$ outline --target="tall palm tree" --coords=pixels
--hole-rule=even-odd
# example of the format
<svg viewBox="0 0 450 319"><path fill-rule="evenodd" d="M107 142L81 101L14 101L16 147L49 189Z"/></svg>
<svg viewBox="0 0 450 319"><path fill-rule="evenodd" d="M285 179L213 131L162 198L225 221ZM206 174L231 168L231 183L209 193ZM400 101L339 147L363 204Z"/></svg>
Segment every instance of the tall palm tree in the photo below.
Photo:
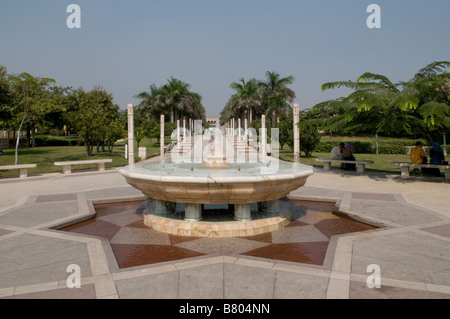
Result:
<svg viewBox="0 0 450 319"><path fill-rule="evenodd" d="M266 71L266 80L260 82L261 91L263 96L263 103L262 107L264 112L267 116L284 115L288 114L292 109L288 103L292 103L296 97L295 92L291 89L287 87L294 82L294 77L290 76L282 78L279 73Z"/></svg>
<svg viewBox="0 0 450 319"><path fill-rule="evenodd" d="M229 86L236 90L236 94L231 98L229 104L233 112L234 116L239 117L245 116L248 117L250 123L252 121L253 115L258 115L261 111L262 101L261 88L259 82L255 79L251 79L246 82L244 78L240 78L239 82L234 82Z"/></svg>
<svg viewBox="0 0 450 319"><path fill-rule="evenodd" d="M176 118L180 119L183 117L187 117L197 119L205 119L205 110L201 102L202 98L198 93L190 91L191 87L190 85L182 81L172 77L166 84L158 88L154 84L150 88L150 92L143 92L135 96L142 99L140 106L145 109L149 110L152 114L157 115L162 114L170 116L171 122L175 122Z"/></svg>

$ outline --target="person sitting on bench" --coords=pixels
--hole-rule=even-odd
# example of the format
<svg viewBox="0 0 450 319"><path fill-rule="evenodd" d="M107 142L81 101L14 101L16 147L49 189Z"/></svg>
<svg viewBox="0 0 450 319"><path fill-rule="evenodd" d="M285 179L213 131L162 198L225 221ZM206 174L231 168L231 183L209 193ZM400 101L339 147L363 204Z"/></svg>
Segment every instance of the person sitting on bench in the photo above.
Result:
<svg viewBox="0 0 450 319"><path fill-rule="evenodd" d="M411 149L410 156L411 163L416 164L426 164L427 162L427 158L425 154L424 150L422 147L423 144L419 141L415 143L415 147ZM421 168L421 172L422 174L426 173L427 169L425 168Z"/></svg>
<svg viewBox="0 0 450 319"><path fill-rule="evenodd" d="M445 159L443 151L440 146L438 142L433 142L432 144L432 148L430 151L430 164L435 165L441 165L445 164ZM439 177L440 175L440 169L438 168L431 168L430 167L429 172L431 175Z"/></svg>
<svg viewBox="0 0 450 319"><path fill-rule="evenodd" d="M343 150L343 154L344 160L353 161L355 161L356 160L353 154L354 152L354 147L348 142L347 141ZM350 170L355 171L356 169L356 164L348 164L346 163L344 167L345 170Z"/></svg>

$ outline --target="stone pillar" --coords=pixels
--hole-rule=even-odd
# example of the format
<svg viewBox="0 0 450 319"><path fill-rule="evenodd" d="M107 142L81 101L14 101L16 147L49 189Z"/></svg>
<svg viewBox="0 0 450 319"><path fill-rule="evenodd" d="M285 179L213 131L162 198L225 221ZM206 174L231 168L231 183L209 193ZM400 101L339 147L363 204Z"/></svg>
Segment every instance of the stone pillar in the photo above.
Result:
<svg viewBox="0 0 450 319"><path fill-rule="evenodd" d="M300 130L297 124L299 123L299 106L298 104L294 104L294 117L293 122L294 128L293 126L294 134L294 162L296 163L300 163Z"/></svg>
<svg viewBox="0 0 450 319"><path fill-rule="evenodd" d="M244 138L245 144L247 147L248 131L248 126L247 117L244 121Z"/></svg>
<svg viewBox="0 0 450 319"><path fill-rule="evenodd" d="M128 109L127 107L128 113L128 162L130 166L133 166L135 161L134 150L134 113L133 104L128 104Z"/></svg>
<svg viewBox="0 0 450 319"><path fill-rule="evenodd" d="M193 123L193 130L194 138L193 136L194 141L193 150L193 163L202 163L203 161L203 144L202 125L202 121L200 120L195 120Z"/></svg>
<svg viewBox="0 0 450 319"><path fill-rule="evenodd" d="M235 204L234 207L234 219L238 221L247 221L251 220L251 205L249 204Z"/></svg>
<svg viewBox="0 0 450 319"><path fill-rule="evenodd" d="M167 213L167 203L164 201L160 200L156 200L155 203L156 203L155 212L157 214L163 214Z"/></svg>
<svg viewBox="0 0 450 319"><path fill-rule="evenodd" d="M447 144L446 139L446 135L444 132L443 137L443 148L444 156L447 156L447 152L446 147Z"/></svg>
<svg viewBox="0 0 450 319"><path fill-rule="evenodd" d="M147 159L147 148L145 147L139 147L138 151L138 155L141 160L143 160Z"/></svg>
<svg viewBox="0 0 450 319"><path fill-rule="evenodd" d="M161 115L160 120L161 131L160 134L160 154L163 159L164 157L164 124L165 120L164 115Z"/></svg>
<svg viewBox="0 0 450 319"><path fill-rule="evenodd" d="M180 140L180 120L177 120L177 144L179 144Z"/></svg>
<svg viewBox="0 0 450 319"><path fill-rule="evenodd" d="M202 220L202 211L203 205L201 204L185 204L185 220L190 221L198 221Z"/></svg>
<svg viewBox="0 0 450 319"><path fill-rule="evenodd" d="M187 119L183 118L183 142L186 142L186 120Z"/></svg>
<svg viewBox="0 0 450 319"><path fill-rule="evenodd" d="M265 206L264 211L267 213L274 214L278 214L280 211L279 202L278 198L277 200L274 200L265 202Z"/></svg>
<svg viewBox="0 0 450 319"><path fill-rule="evenodd" d="M265 119L265 115L262 115L261 120L261 130L260 135L261 153L262 157L261 160L263 160L265 159L267 155L266 148L267 139L266 130Z"/></svg>
<svg viewBox="0 0 450 319"><path fill-rule="evenodd" d="M241 141L241 120L239 117L238 122L238 141Z"/></svg>

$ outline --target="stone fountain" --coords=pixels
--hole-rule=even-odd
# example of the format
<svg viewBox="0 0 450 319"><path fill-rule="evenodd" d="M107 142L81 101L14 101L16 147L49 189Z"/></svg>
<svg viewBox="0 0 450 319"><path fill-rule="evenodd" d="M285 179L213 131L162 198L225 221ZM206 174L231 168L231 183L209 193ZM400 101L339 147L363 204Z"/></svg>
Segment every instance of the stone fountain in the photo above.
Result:
<svg viewBox="0 0 450 319"><path fill-rule="evenodd" d="M153 162L132 163L119 171L130 185L140 190L155 201L151 213L144 216L144 222L147 226L160 231L176 235L204 237L230 237L255 235L276 230L290 222L290 210L282 204L280 200L306 183L307 178L314 173L312 167L296 163L283 162L273 156L268 156L263 147L258 152L245 141L239 141L235 134L225 134L219 125L212 131L208 131L204 134L194 134L194 139L177 145L172 151L171 156L165 156L161 161ZM233 217L229 220L212 221L203 218L205 205L228 205L226 212L233 211ZM180 204L184 205L183 218L174 218L175 207ZM196 121L196 133L201 132L201 121ZM274 147L276 134L272 134L272 151ZM253 216L255 206L259 212L258 217ZM240 151L236 151L238 143Z"/></svg>

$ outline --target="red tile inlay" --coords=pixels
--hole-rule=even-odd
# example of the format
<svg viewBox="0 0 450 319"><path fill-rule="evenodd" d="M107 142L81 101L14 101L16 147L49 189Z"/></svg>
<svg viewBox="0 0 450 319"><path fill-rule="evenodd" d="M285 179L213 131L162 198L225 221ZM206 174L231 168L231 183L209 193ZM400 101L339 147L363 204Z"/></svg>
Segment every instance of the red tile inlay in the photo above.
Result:
<svg viewBox="0 0 450 319"><path fill-rule="evenodd" d="M180 236L169 234L168 234L170 242L173 245L185 242L192 241L198 239L200 238L198 237L192 237L184 236Z"/></svg>
<svg viewBox="0 0 450 319"><path fill-rule="evenodd" d="M121 213L127 210L136 210L138 209L140 205L145 203L145 201L137 201L133 202L120 203L102 204L95 204L94 207L98 218L99 217L106 215L117 213Z"/></svg>
<svg viewBox="0 0 450 319"><path fill-rule="evenodd" d="M100 219L93 218L80 223L76 224L60 229L62 231L73 232L88 235L106 238L109 240L111 240L121 228L120 226L116 225Z"/></svg>
<svg viewBox="0 0 450 319"><path fill-rule="evenodd" d="M194 257L203 256L204 254L180 247L169 245L144 245L122 244L111 244L118 263L121 268L125 268L169 261L177 260Z"/></svg>
<svg viewBox="0 0 450 319"><path fill-rule="evenodd" d="M242 255L309 264L322 265L324 260L329 242L325 241L315 242L300 242L272 244L272 232L259 235L226 239L230 241L236 240L240 243L236 245L236 250L230 249L230 255ZM116 241L111 246L120 268L125 268L201 256L206 254L177 246L176 245L185 242L197 240L199 237L188 237L164 234L169 239L168 244L155 245L151 242L156 243L156 239L149 235L148 244L128 244L133 242L133 238L127 238L127 243L121 243ZM309 225L311 217L306 215L313 213L317 222L313 226L329 238L334 235L367 230L377 228L336 214L334 218L330 218L330 214L333 210L335 204L323 202L290 201L290 208L292 215L292 221L288 226L302 226ZM122 227L103 220L103 216L130 211L130 222L124 227L141 228L147 228L142 219L137 222L135 213L142 209L144 201L96 205L97 216L94 218L59 230L101 237L111 240ZM208 241L202 240L201 245L208 251L216 241ZM250 241L256 241L266 243L264 247L253 249L255 243ZM248 242L248 246L241 246ZM283 232L283 228L277 231ZM241 241L246 238L248 241ZM230 247L235 243L231 242ZM297 228L301 231L301 227Z"/></svg>
<svg viewBox="0 0 450 319"><path fill-rule="evenodd" d="M328 241L324 242L316 242L294 243L290 243L274 244L255 249L242 254L244 255L263 258L280 260L303 263L319 265L322 265L325 257L328 245Z"/></svg>
<svg viewBox="0 0 450 319"><path fill-rule="evenodd" d="M134 222L127 225L124 227L140 228L144 228L148 229L148 226L145 225L143 221L144 220L140 220L135 222Z"/></svg>
<svg viewBox="0 0 450 319"><path fill-rule="evenodd" d="M253 236L239 237L242 238L255 241L270 243L272 243L272 233L266 233L262 234Z"/></svg>
<svg viewBox="0 0 450 319"><path fill-rule="evenodd" d="M376 229L376 227L366 224L341 216L340 215L339 219L328 219L322 220L315 224L314 226L325 235L329 238L334 235L337 235L362 231Z"/></svg>
<svg viewBox="0 0 450 319"><path fill-rule="evenodd" d="M298 220L294 220L292 221L287 225L284 227L302 226L309 225L309 224L302 222Z"/></svg>

